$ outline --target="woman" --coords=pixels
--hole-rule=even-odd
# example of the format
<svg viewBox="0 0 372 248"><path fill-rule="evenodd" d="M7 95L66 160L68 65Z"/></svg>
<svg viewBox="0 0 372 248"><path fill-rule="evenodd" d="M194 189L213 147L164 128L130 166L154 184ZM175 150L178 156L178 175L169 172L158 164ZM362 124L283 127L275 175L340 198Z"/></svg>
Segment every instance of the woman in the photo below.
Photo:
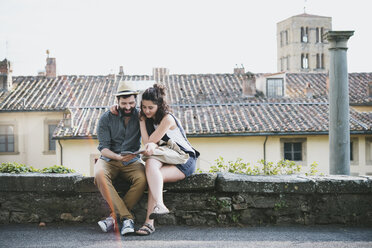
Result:
<svg viewBox="0 0 372 248"><path fill-rule="evenodd" d="M175 182L183 179L191 175L195 170L197 157L200 155L190 144L187 139L184 131L178 120L169 112L169 107L165 99L165 90L164 85L154 84L154 86L147 89L142 96L140 118L140 125L142 140L145 147L144 155L150 157L146 161L146 175L148 183L148 201L147 216L144 224L136 233L139 235L148 235L155 231L154 224L154 219L170 212L163 202L163 184L166 182ZM176 143L184 152L190 154L187 162L183 164L165 164L156 159L156 156L151 157L161 140L166 141L170 139Z"/></svg>

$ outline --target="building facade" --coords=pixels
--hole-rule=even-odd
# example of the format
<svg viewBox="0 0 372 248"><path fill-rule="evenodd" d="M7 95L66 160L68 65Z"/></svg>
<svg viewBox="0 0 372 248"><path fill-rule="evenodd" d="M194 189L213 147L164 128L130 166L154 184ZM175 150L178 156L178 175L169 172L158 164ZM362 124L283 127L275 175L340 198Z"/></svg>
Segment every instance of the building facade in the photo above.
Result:
<svg viewBox="0 0 372 248"><path fill-rule="evenodd" d="M332 18L323 16L312 15L304 13L299 15L294 16L277 23L277 71L298 72L327 72L329 67L329 61L328 42L323 36L324 34L332 29Z"/></svg>

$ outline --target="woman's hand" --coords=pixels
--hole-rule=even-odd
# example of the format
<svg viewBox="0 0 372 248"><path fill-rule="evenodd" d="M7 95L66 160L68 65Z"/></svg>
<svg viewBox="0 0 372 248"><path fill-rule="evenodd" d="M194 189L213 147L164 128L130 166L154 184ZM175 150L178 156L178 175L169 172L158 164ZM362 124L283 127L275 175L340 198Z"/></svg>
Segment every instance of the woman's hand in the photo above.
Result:
<svg viewBox="0 0 372 248"><path fill-rule="evenodd" d="M149 156L151 156L156 148L157 148L157 144L156 144L152 142L148 143L145 146L145 148L144 155Z"/></svg>
<svg viewBox="0 0 372 248"><path fill-rule="evenodd" d="M110 112L115 115L118 115L119 114L118 109L118 105L112 105L110 108Z"/></svg>

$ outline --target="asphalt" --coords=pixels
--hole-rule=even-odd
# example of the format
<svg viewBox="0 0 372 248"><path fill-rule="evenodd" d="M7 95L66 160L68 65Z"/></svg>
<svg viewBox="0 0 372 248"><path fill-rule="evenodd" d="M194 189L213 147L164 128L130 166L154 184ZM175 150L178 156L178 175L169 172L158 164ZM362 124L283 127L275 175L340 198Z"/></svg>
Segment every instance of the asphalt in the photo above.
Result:
<svg viewBox="0 0 372 248"><path fill-rule="evenodd" d="M372 247L372 228L360 227L326 226L288 226L244 227L199 227L177 226L159 226L152 235L144 237L138 236L121 236L114 233L102 233L97 225L91 224L49 224L45 227L40 227L36 224L11 224L9 225L0 225L0 247L73 247L87 247L91 248L100 247L108 247L112 248L119 247L134 247L138 248L155 247L173 247L177 248L190 247L235 247L256 247L254 248L269 247L314 247L318 248L333 247Z"/></svg>

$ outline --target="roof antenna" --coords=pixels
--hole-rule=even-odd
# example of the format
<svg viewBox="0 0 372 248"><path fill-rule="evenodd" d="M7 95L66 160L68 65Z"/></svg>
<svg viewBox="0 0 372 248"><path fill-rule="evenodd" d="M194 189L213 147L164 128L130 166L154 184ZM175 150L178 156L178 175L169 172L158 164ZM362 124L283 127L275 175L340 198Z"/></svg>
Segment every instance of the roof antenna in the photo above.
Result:
<svg viewBox="0 0 372 248"><path fill-rule="evenodd" d="M304 0L304 12L306 15L306 4L307 0Z"/></svg>

